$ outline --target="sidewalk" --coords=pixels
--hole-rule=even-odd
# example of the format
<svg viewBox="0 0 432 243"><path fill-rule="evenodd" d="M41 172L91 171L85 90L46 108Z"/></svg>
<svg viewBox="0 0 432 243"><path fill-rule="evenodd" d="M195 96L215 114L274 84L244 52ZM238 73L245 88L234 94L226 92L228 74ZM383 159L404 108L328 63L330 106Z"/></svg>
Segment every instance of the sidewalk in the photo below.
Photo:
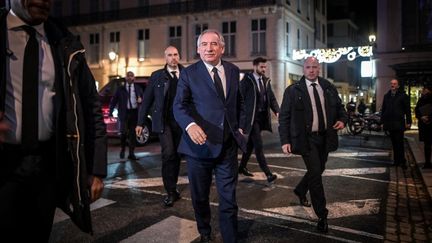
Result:
<svg viewBox="0 0 432 243"><path fill-rule="evenodd" d="M430 196L432 199L432 169L422 169L425 159L424 160L423 146L423 142L420 142L418 136L418 130L410 130L406 132L405 131L405 136L408 141L410 152L411 150L413 157L414 155L414 160L415 166L421 174L425 185L429 194L429 198Z"/></svg>

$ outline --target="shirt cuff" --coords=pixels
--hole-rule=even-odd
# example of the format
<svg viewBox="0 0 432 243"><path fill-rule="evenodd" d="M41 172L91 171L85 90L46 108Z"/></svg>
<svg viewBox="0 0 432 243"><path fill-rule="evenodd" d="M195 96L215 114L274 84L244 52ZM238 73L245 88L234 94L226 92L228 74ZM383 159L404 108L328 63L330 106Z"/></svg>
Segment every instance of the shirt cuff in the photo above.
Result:
<svg viewBox="0 0 432 243"><path fill-rule="evenodd" d="M185 129L185 131L189 131L188 130L192 125L196 125L196 123L194 122L190 123Z"/></svg>

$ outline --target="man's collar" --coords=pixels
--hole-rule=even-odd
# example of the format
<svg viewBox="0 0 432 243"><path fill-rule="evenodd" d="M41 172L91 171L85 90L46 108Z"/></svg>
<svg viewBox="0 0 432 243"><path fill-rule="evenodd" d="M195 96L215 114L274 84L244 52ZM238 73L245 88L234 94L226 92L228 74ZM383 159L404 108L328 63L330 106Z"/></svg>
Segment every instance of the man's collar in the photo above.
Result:
<svg viewBox="0 0 432 243"><path fill-rule="evenodd" d="M313 83L315 83L319 85L318 79L315 80L317 81L311 81L306 78L305 77L306 85L309 86Z"/></svg>
<svg viewBox="0 0 432 243"><path fill-rule="evenodd" d="M21 26L25 25L29 25L26 23L15 14L11 8L7 16L7 24L8 30L22 30ZM45 36L44 24L42 23L38 25L30 26L32 27L36 30L38 34L45 37L46 35Z"/></svg>
<svg viewBox="0 0 432 243"><path fill-rule="evenodd" d="M212 71L214 67L216 67L219 71L222 66L222 63L220 59L219 62L216 66L215 66L214 66L203 61L203 62L208 70L211 71Z"/></svg>

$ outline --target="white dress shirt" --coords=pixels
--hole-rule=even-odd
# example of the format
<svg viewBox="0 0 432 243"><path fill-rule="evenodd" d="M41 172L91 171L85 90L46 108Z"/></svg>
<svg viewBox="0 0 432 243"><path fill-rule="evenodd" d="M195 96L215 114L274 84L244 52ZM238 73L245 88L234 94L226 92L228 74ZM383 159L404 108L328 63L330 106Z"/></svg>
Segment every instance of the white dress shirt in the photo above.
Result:
<svg viewBox="0 0 432 243"><path fill-rule="evenodd" d="M317 79L315 82L306 79L306 84L309 95L311 102L313 115L312 132L314 132L319 131L319 127L318 114L316 105L315 100L315 96L314 96L312 83L317 83L316 88L318 92L320 99L321 104L324 117L325 125L326 128L327 126L326 112L325 105L324 93Z"/></svg>
<svg viewBox="0 0 432 243"><path fill-rule="evenodd" d="M224 68L220 60L219 62L215 67L205 62L204 63L209 73L212 78L212 79L214 83L214 72L212 71L214 67L218 70L219 78L220 76L224 92L225 98L226 96L226 80Z"/></svg>
<svg viewBox="0 0 432 243"><path fill-rule="evenodd" d="M127 103L127 109L137 109L138 104L137 103L137 95L136 95L134 83L129 84L129 83L126 82L126 90L130 96L131 97L127 97L130 99L132 106L131 108L130 105L129 100ZM130 88L130 93L129 91Z"/></svg>
<svg viewBox="0 0 432 243"><path fill-rule="evenodd" d="M11 9L7 16L7 45L12 55L6 58L8 71L6 78L5 116L5 121L11 126L11 130L5 133L5 143L20 144L21 140L22 113L26 111L22 111L22 89L23 67L24 52L29 36L20 26L27 24L20 20ZM54 130L53 118L54 114L54 105L53 98L55 94L54 89L55 72L52 54L44 28L43 24L33 26L36 31L36 38L39 43L39 87L38 94L39 98L38 123L38 129L39 141L45 141L52 137Z"/></svg>

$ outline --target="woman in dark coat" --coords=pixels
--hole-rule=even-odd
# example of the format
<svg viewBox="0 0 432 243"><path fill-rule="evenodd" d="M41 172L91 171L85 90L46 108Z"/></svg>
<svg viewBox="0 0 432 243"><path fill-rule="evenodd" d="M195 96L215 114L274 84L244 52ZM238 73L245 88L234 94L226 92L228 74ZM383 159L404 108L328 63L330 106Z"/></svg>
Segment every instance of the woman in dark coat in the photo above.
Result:
<svg viewBox="0 0 432 243"><path fill-rule="evenodd" d="M424 142L424 149L425 163L423 168L432 168L431 160L432 130L432 86L425 86L422 91L421 97L418 101L415 108L415 115L418 120L419 134L419 140Z"/></svg>

